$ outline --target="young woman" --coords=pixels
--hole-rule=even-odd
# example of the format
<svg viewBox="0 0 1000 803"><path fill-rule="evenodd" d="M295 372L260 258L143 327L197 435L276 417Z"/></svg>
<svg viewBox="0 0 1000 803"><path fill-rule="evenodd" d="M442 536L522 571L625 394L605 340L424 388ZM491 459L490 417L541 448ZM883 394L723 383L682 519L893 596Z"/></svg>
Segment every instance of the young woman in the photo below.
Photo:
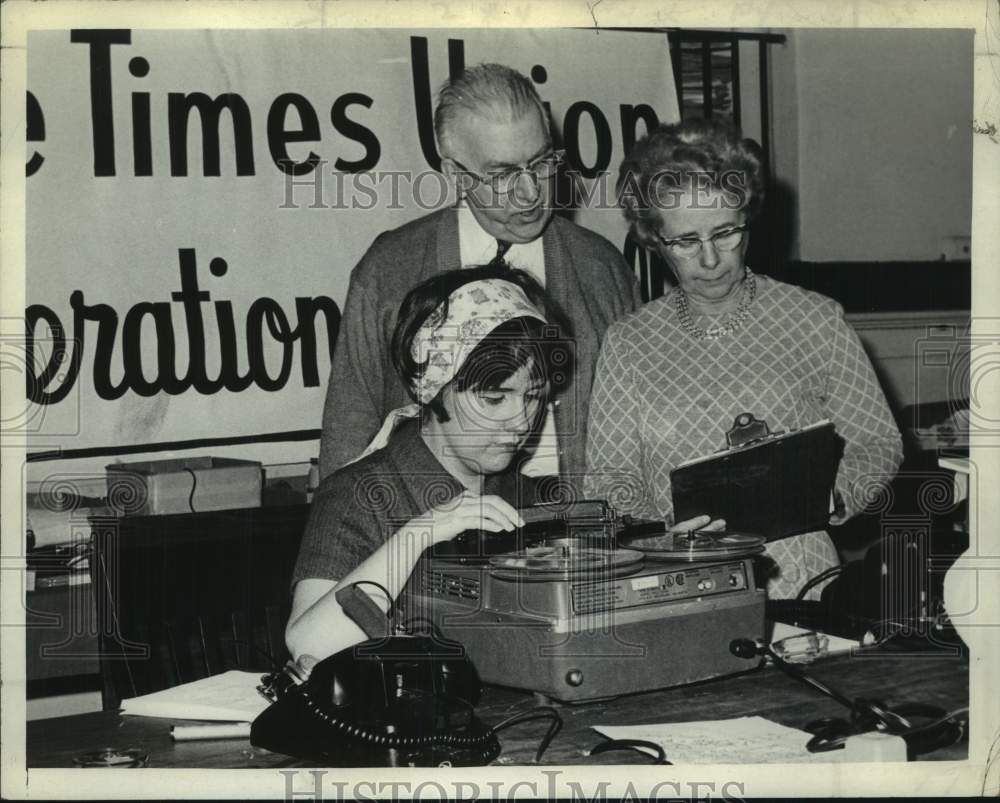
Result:
<svg viewBox="0 0 1000 803"><path fill-rule="evenodd" d="M317 492L293 577L293 606L285 637L292 656L321 659L366 638L360 628L344 613L334 595L338 589L362 580L380 583L395 600L425 548L474 528L498 533L524 525L517 509L537 501L537 485L517 471L523 449L537 428L551 388L568 380L568 353L562 348L567 329L537 283L525 272L494 267L459 270L435 276L410 292L400 309L391 345L394 364L416 403L392 412L364 456L326 478ZM378 590L362 586L383 609L390 604Z"/></svg>

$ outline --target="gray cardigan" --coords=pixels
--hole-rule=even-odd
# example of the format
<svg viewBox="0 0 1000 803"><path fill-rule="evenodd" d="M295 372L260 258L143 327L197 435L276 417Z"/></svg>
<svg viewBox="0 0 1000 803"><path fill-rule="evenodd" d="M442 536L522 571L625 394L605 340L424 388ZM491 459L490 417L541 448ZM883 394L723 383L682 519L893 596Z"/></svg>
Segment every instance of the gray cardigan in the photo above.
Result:
<svg viewBox="0 0 1000 803"><path fill-rule="evenodd" d="M466 490L437 460L422 440L418 421L411 419L402 423L390 438L387 446L325 478L321 483L312 504L293 575L291 587L303 579L341 580L379 548L407 521L460 495ZM507 470L484 478L484 494L498 496L518 509L547 499L541 496L542 487L532 478L518 474L516 465Z"/></svg>
<svg viewBox="0 0 1000 803"><path fill-rule="evenodd" d="M320 458L321 475L325 477L360 454L378 430L387 412L412 401L391 365L388 349L398 310L407 292L432 275L461 267L456 209L451 208L430 214L378 236L352 272L336 346L324 410ZM594 369L603 335L609 325L640 306L639 286L620 253L607 239L555 215L542 236L547 292L572 323L576 362L572 379L556 401L555 418L562 476L582 491L589 401Z"/></svg>

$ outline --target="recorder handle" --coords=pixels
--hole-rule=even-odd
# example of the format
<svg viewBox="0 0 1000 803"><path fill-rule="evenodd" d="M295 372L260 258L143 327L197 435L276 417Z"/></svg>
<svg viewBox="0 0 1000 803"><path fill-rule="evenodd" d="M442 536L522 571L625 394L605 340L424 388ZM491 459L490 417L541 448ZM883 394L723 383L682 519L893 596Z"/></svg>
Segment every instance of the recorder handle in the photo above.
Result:
<svg viewBox="0 0 1000 803"><path fill-rule="evenodd" d="M388 622L385 614L371 598L356 583L335 591L335 598L345 613L365 634L368 639L378 639L385 638L389 633Z"/></svg>

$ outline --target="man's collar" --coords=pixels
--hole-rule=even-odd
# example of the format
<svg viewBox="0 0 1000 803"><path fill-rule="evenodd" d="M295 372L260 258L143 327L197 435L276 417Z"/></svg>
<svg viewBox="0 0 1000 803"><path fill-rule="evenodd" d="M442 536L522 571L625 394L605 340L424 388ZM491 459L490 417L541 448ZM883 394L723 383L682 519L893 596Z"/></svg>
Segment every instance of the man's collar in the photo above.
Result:
<svg viewBox="0 0 1000 803"><path fill-rule="evenodd" d="M478 221L466 202L459 201L457 208L459 240L461 257L463 266L485 264L489 262L496 253L497 241L481 227Z"/></svg>
<svg viewBox="0 0 1000 803"><path fill-rule="evenodd" d="M487 264L496 256L498 240L483 229L466 202L460 200L456 205L461 262L464 267ZM539 268L543 265L542 248L543 235L529 243L514 243L506 255L510 263L518 267L527 267L535 266Z"/></svg>

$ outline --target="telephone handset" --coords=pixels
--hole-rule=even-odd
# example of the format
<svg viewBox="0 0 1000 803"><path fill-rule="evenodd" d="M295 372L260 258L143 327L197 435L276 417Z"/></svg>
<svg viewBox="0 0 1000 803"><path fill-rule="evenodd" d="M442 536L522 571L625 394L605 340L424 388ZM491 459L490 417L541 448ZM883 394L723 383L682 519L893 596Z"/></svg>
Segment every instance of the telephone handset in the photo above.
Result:
<svg viewBox="0 0 1000 803"><path fill-rule="evenodd" d="M483 766L497 757L502 749L494 731L478 719L473 710L481 691L478 676L460 644L432 636L386 635L345 649L316 664L306 681L296 684L271 678L273 688L279 688L276 701L256 718L251 727L252 745L330 766L353 767L378 766Z"/></svg>

